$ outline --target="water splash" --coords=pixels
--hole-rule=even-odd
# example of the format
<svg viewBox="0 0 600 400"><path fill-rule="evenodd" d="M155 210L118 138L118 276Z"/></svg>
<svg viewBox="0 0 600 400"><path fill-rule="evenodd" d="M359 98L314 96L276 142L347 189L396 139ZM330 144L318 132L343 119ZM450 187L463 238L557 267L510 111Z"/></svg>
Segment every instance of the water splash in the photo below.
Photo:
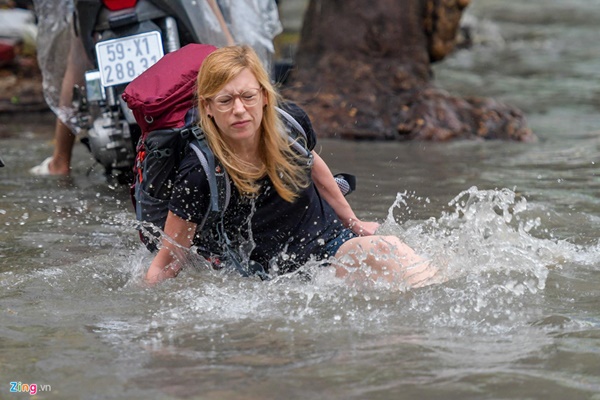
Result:
<svg viewBox="0 0 600 400"><path fill-rule="evenodd" d="M539 318L534 304L541 304L549 275L554 271L559 271L566 265L586 263L597 266L598 254L597 247L586 248L572 244L564 240L547 239L539 212L532 212L526 199L511 189L480 190L474 186L459 194L448 203L450 210L426 221L407 221L399 224L394 217L394 210L407 207L410 194L399 194L382 227L382 231L395 234L422 253L428 254L435 263L440 266L448 282L424 292L418 292L410 301L411 309L420 315L425 324L498 333L504 333L520 326L527 326L532 319Z"/></svg>
<svg viewBox="0 0 600 400"><path fill-rule="evenodd" d="M416 201L416 207L426 207L430 201L405 192L398 195L378 233L396 235L419 252L426 255L439 267L446 282L407 292L390 291L382 287L357 288L337 279L332 268L323 268L319 262L310 262L298 271L264 282L257 278L243 278L232 272L211 270L200 257L191 253L186 261L187 267L178 278L149 289L152 323L161 326L164 335L175 335L185 325L194 330L215 330L245 321L250 324L287 329L342 331L350 327L354 330L374 332L380 330L399 329L407 323L414 327L433 327L491 333L505 333L520 327L527 327L544 316L539 315L549 275L569 264L593 263L598 261L598 247L583 248L561 240L544 238L544 228L538 205L532 207L524 197L509 189L483 190L472 187L460 193L448 203L449 209L437 217L424 220L397 221L395 214L412 215L409 204ZM149 255L141 262L134 257L127 262L131 278L130 288L138 284L150 260ZM138 229L139 225L130 222L130 229Z"/></svg>
<svg viewBox="0 0 600 400"><path fill-rule="evenodd" d="M479 190L476 186L462 192L448 203L452 210L444 213L438 218L432 218L423 222L408 222L400 226L394 219L393 208L407 205L406 194L399 194L389 213L383 229L397 234L410 245L429 255L441 265L448 279L454 279L465 276L475 276L489 273L522 274L529 278L521 282L527 290L533 293L544 288L549 266L558 264L557 254L562 253L557 242L535 237L531 233L541 226L540 217L529 219L524 215L527 210L527 201L510 189L486 190ZM522 285L515 284L516 291L521 290Z"/></svg>

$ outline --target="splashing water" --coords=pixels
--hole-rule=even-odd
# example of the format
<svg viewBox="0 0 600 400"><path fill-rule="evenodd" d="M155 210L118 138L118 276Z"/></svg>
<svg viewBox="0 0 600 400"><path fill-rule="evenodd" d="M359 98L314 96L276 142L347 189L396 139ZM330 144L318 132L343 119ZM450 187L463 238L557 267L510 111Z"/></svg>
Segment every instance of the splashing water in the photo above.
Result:
<svg viewBox="0 0 600 400"><path fill-rule="evenodd" d="M597 262L597 251L580 247L564 241L535 237L535 232L544 233L539 216L528 217L528 204L526 199L509 189L479 190L476 186L462 192L449 202L452 211L445 212L439 217L420 222L410 221L400 224L395 219L393 212L408 206L410 195L406 193L398 194L381 229L382 233L395 234L419 251L428 254L440 270L447 282L434 289L419 293L411 301L411 307L434 326L450 326L494 332L504 332L522 324L528 324L533 310L523 311L523 303L540 301L550 272L570 263L581 263L585 260L592 265Z"/></svg>
<svg viewBox="0 0 600 400"><path fill-rule="evenodd" d="M408 222L401 226L396 223L392 210L406 204L407 194L399 194L381 230L397 234L410 245L430 255L431 258L442 265L447 279L454 279L465 276L475 276L487 273L521 274L530 277L524 284L531 293L544 288L549 264L557 251L557 243L532 236L531 232L541 225L540 219L529 220L521 216L527 209L527 201L509 189L493 190L478 190L475 186L460 193L448 204L455 209L451 212L445 212L438 218L433 218L421 223Z"/></svg>
<svg viewBox="0 0 600 400"><path fill-rule="evenodd" d="M296 273L281 276L269 282L262 282L257 278L242 278L233 273L212 270L196 256L190 256L186 263L197 268L188 268L175 280L162 285L156 290L169 298L169 302L159 304L152 318L162 326L180 327L182 323L200 324L206 328L225 325L244 319L286 326L297 323L322 327L325 321L329 329L338 329L352 325L354 329L389 329L385 324L393 324L404 318L427 326L448 327L497 333L528 325L533 317L531 307L524 309L523 304L540 301L550 272L570 262L581 262L583 249L566 242L536 237L534 233L543 231L539 217L529 217L527 200L510 189L482 190L472 187L462 192L449 202L450 211L444 212L437 218L399 223L393 213L400 210L408 214L408 192L398 195L378 233L396 235L420 253L427 255L440 270L443 283L403 293L389 290L387 286L354 287L337 278L332 268L323 268L319 262L309 262ZM140 281L139 275L145 271L137 261L131 268L132 281ZM426 199L416 198L421 204L428 204Z"/></svg>

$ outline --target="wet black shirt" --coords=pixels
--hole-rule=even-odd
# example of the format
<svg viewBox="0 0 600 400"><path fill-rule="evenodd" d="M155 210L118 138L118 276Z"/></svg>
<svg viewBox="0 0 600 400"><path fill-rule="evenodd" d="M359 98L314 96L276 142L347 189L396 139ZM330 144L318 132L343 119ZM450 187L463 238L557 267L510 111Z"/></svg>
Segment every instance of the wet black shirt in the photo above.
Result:
<svg viewBox="0 0 600 400"><path fill-rule="evenodd" d="M261 189L258 196L252 200L240 195L231 181L231 199L224 216L224 226L229 239L238 245L242 245L251 260L258 262L275 274L292 270L303 264L313 256L317 259L322 259L325 245L332 240L343 230L343 226L329 204L321 197L312 180L310 185L300 193L294 202L287 202L278 195L268 177L260 181ZM208 180L195 153L190 150L181 164L169 206L170 211L182 218L200 225L208 207L210 196ZM307 134L309 150L315 146L315 135L307 116L299 109L287 107L288 110L304 128ZM197 233L195 243L205 245L202 239L215 234L214 227L205 227L202 232ZM213 248L214 253L218 253L218 249Z"/></svg>

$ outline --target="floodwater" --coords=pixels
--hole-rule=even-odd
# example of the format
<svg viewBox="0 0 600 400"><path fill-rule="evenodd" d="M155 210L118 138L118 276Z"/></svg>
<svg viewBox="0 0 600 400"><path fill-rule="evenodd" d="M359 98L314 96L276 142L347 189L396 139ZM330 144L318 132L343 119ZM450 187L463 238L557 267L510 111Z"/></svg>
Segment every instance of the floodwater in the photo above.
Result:
<svg viewBox="0 0 600 400"><path fill-rule="evenodd" d="M25 393L11 393L11 382L35 384L41 399L600 399L600 175L600 52L597 27L600 20L600 0L532 0L525 2L478 0L470 6L468 18L474 27L476 46L453 55L435 68L438 84L455 94L491 96L521 107L540 140L533 144L497 142L389 143L321 141L321 153L333 170L356 173L360 189L348 198L360 217L382 221L382 231L395 234L445 266L446 283L401 293L378 288L352 288L335 280L326 269L314 270L312 282L292 276L265 283L201 268L188 268L176 279L151 289L139 284L151 257L139 242L127 190L104 179L81 145L76 148L73 177L46 179L29 176L27 169L51 153L51 121L26 115L1 142L0 155L8 166L0 170L0 399L25 398Z"/></svg>

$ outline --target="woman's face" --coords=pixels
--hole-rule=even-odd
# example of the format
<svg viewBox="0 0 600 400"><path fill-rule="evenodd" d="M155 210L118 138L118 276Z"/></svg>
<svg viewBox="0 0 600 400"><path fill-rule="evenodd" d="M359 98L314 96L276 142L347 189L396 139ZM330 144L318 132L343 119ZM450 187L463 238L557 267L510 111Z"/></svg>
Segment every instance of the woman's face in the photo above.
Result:
<svg viewBox="0 0 600 400"><path fill-rule="evenodd" d="M257 80L251 71L246 68L227 84L214 96L206 101L205 106L209 115L213 116L214 120L225 140L232 145L249 144L256 144L263 115L263 108L266 104L266 99Z"/></svg>

